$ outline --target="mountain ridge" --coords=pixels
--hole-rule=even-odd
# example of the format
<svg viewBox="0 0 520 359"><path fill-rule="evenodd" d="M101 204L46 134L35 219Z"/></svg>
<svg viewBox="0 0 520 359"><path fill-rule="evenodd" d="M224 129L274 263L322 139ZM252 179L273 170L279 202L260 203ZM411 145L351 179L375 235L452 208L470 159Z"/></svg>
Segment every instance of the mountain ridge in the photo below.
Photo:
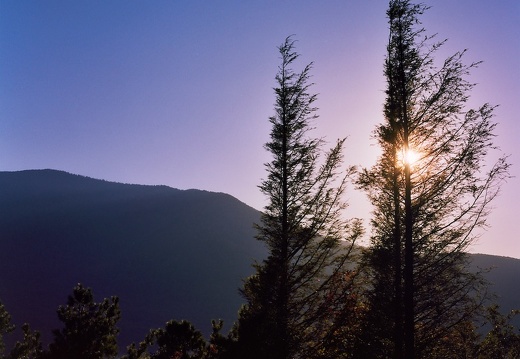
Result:
<svg viewBox="0 0 520 359"><path fill-rule="evenodd" d="M59 326L55 312L58 305L64 303L73 286L79 282L92 288L97 299L114 295L120 296L122 313L120 338L123 346L141 340L150 328L161 327L169 319L187 319L206 332L211 330L210 319L224 318L230 326L242 302L238 292L244 274L253 274L252 261L264 255L262 247L254 238L253 224L259 220L259 212L227 194L193 190L179 190L164 186L151 186L114 183L52 170L18 172L0 172L0 246L0 297L18 325L27 320L36 330L41 330L44 341L50 341L50 330Z"/></svg>
<svg viewBox="0 0 520 359"><path fill-rule="evenodd" d="M122 350L132 342L141 341L150 328L162 327L166 321L187 319L207 335L211 329L210 319L223 318L229 330L243 301L238 291L243 279L254 272L252 263L264 259L267 253L262 243L254 239L256 234L253 224L260 221L260 212L228 194L194 189L182 190L162 185L145 185L111 182L55 170L48 169L7 172L0 172L0 297L17 325L28 321L34 329L41 331L44 342L51 341L51 330L61 327L56 315L57 306L65 303L74 285L79 282L93 289L96 300L115 295L120 298L122 313L119 341ZM490 288L498 292L497 300L504 311L520 307L520 289L516 289L516 275L520 270L520 259L484 254L471 254L474 267L485 268L499 266L486 277L495 284Z"/></svg>

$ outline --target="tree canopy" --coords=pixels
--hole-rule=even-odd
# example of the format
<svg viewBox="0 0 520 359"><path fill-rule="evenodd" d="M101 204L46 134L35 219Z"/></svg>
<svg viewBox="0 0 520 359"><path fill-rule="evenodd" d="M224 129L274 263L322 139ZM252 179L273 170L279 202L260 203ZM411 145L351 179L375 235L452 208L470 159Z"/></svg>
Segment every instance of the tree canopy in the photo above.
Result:
<svg viewBox="0 0 520 359"><path fill-rule="evenodd" d="M49 351L45 352L44 358L58 359L63 358L91 359L114 358L118 354L117 337L119 330L116 325L121 316L118 297L105 298L102 302L96 303L91 289L85 287L81 284L77 284L68 298L66 305L59 306L57 312L59 320L65 325L63 329L54 331L54 340L49 347Z"/></svg>
<svg viewBox="0 0 520 359"><path fill-rule="evenodd" d="M362 172L359 183L366 191L374 207L372 244L367 253L366 261L371 266L372 290L370 297L374 317L380 316L379 327L369 325L373 342L366 345L385 357L390 351L395 358L419 358L428 356L442 337L453 328L464 322L473 320L482 303L484 290L482 278L468 270L466 250L478 234L476 230L484 226L491 202L497 195L502 181L508 177L508 164L505 156L490 157L490 152L496 148L493 142L494 137L493 106L486 103L475 109L468 109L467 104L474 84L466 78L479 63L464 64L463 60L465 51L458 52L441 62L436 61L435 55L445 42L426 35L419 18L427 8L424 4L414 4L406 0L392 0L387 13L390 32L384 71L387 81L384 121L376 130L375 134L383 153L374 168ZM387 329L389 322L392 329L391 335Z"/></svg>
<svg viewBox="0 0 520 359"><path fill-rule="evenodd" d="M342 197L352 169L342 167L342 151L344 140L339 140L332 149L322 156L323 139L310 137L312 122L318 118L314 104L317 96L309 92L312 85L309 81L312 63L305 66L301 72L296 72L291 68L300 55L294 51L294 40L288 37L280 47L281 63L276 78L277 86L275 90L275 114L269 119L272 126L271 140L264 146L272 156L272 161L266 164L267 178L260 184L260 189L267 197L269 202L262 215L257 238L265 243L269 251L269 256L263 263L256 265L256 274L246 280L242 292L247 303L241 312L239 323L239 341L246 357L294 358L304 354L309 358L325 349L320 347L327 342L326 338L331 335L336 319L335 313L346 313L345 308L353 303L348 297L349 290L355 277L347 266L355 238L359 237L362 231L358 222L351 223L343 219L342 212L347 206Z"/></svg>

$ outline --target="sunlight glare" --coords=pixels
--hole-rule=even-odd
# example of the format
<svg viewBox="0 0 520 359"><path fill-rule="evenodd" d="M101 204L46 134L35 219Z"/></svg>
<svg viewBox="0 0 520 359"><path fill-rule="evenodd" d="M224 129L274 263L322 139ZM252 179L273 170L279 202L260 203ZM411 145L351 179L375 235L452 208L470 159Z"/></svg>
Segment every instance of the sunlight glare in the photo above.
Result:
<svg viewBox="0 0 520 359"><path fill-rule="evenodd" d="M418 152L413 149L409 148L408 150L402 150L400 156L400 162L404 165L409 164L407 165L413 166L419 161L421 156L420 156L419 152Z"/></svg>

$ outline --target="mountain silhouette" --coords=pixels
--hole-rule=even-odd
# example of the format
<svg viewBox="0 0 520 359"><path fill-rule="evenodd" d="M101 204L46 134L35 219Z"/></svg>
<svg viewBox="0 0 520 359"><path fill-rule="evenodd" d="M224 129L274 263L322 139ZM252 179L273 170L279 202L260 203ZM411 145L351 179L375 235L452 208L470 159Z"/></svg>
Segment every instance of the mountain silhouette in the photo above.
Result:
<svg viewBox="0 0 520 359"><path fill-rule="evenodd" d="M151 328L163 327L165 322L171 319L187 319L206 334L211 330L211 319L224 319L228 329L236 318L242 299L238 292L242 279L253 273L252 262L264 256L263 246L255 238L254 223L259 221L259 212L227 194L193 190L180 190L162 186L147 186L113 183L52 170L31 170L16 172L0 172L0 297L17 325L28 321L34 329L41 331L45 343L51 341L51 329L62 327L56 316L57 306L65 303L75 284L79 283L92 288L96 301L115 294L120 298L121 312L119 343L123 348L132 342L142 340Z"/></svg>
<svg viewBox="0 0 520 359"><path fill-rule="evenodd" d="M262 244L254 239L256 233L252 224L259 222L261 213L229 195L198 190L180 190L164 186L150 186L114 183L52 170L30 170L15 172L0 172L0 299L11 314L15 324L30 323L32 328L41 331L44 344L52 341L51 329L62 328L56 314L57 306L65 303L75 284L80 283L93 289L96 302L115 294L120 298L122 316L118 341L121 350L131 343L141 341L151 328L163 327L166 321L186 319L207 335L211 330L211 319L224 319L227 330L231 326L243 301L238 292L243 279L253 273L252 263L265 257L266 251ZM473 266L481 268L496 267L487 275L503 312L520 306L520 289L517 285L517 277L520 270L520 259L487 255L472 255Z"/></svg>
<svg viewBox="0 0 520 359"><path fill-rule="evenodd" d="M500 306L501 312L508 313L514 309L520 309L520 287L519 283L520 263L520 259L508 257L483 254L471 254L472 265L475 270L482 269L489 271L484 275L490 285L488 290L495 295L494 301ZM520 317L516 316L513 321L516 327L520 328Z"/></svg>

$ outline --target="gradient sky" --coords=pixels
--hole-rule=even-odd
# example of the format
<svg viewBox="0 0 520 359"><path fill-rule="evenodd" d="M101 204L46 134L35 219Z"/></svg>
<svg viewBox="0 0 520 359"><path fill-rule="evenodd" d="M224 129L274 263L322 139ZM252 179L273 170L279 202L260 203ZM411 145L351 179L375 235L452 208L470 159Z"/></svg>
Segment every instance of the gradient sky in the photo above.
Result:
<svg viewBox="0 0 520 359"><path fill-rule="evenodd" d="M333 143L337 138L348 136L345 164L371 166L379 152L370 133L382 119L385 83L382 71L388 32L385 14L388 2L383 0L280 1L124 0L39 1L0 0L0 171L51 168L111 181L145 184L162 184L182 189L195 188L227 193L260 210L266 201L256 187L265 174L263 163L270 159L262 145L268 140L270 128L268 117L273 114L275 76L279 62L278 47L288 35L294 34L302 65L314 61L313 90L319 94L319 117L314 133ZM431 8L421 19L429 34L438 33L439 39L448 38L448 43L436 56L440 60L458 50L469 49L466 61L485 61L469 79L479 84L472 93L471 103L475 106L487 102L500 105L496 110L497 130L496 144L511 157L513 178L504 185L489 221L490 226L472 251L520 258L520 241L518 216L520 212L520 125L520 2L516 0L481 1L473 0L427 0ZM350 188L348 216L368 217L370 208L364 196Z"/></svg>

